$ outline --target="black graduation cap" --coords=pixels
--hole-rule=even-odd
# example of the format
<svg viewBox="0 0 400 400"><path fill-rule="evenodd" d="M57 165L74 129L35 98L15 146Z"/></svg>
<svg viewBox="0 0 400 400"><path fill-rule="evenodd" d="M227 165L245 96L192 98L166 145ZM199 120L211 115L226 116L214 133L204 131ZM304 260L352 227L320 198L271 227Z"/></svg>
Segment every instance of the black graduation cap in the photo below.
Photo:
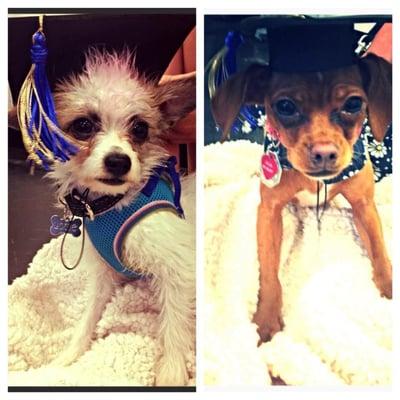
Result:
<svg viewBox="0 0 400 400"><path fill-rule="evenodd" d="M338 17L328 16L301 16L256 16L244 19L241 24L241 29L248 34L261 29L266 30L269 53L269 66L273 71L285 73L295 73L323 71L347 66L355 63L358 57L356 50L360 44L360 39L368 42L385 22L391 22L391 16L387 15L342 16ZM355 29L354 23L376 23L368 35Z"/></svg>

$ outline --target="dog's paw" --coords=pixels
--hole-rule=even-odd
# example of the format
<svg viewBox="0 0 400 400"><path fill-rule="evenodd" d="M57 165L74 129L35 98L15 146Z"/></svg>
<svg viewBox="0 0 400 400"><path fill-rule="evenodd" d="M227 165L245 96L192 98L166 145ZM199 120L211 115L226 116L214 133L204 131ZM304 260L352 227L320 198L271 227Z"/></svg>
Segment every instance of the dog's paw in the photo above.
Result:
<svg viewBox="0 0 400 400"><path fill-rule="evenodd" d="M382 297L385 297L389 299L392 299L392 279L389 278L385 279L381 279L383 278L379 279L375 279L375 282L377 287L380 292Z"/></svg>
<svg viewBox="0 0 400 400"><path fill-rule="evenodd" d="M272 313L263 313L258 311L254 314L253 321L258 325L257 332L260 337L258 344L259 345L264 342L270 341L275 334L283 329L284 325L283 320L279 311Z"/></svg>
<svg viewBox="0 0 400 400"><path fill-rule="evenodd" d="M379 273L374 273L374 279L373 279L377 287L380 292L382 297L385 297L389 299L392 299L392 270L390 265L388 268L384 270L380 270Z"/></svg>
<svg viewBox="0 0 400 400"><path fill-rule="evenodd" d="M157 366L156 377L156 386L185 386L188 381L188 375L185 360L183 356L178 353L173 356L168 357L164 356L160 359Z"/></svg>

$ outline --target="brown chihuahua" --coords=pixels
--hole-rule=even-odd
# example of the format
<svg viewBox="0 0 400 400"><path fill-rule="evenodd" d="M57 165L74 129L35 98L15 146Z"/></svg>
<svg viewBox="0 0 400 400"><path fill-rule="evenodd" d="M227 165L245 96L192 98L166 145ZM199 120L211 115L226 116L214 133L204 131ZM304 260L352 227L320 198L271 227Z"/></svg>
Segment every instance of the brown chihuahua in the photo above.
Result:
<svg viewBox="0 0 400 400"><path fill-rule="evenodd" d="M258 305L254 318L261 341L267 341L284 326L281 315L282 291L278 276L282 238L282 209L302 191L316 193L319 186L336 177L350 164L355 152L353 148L360 135L364 121L368 117L375 140L382 141L392 117L391 104L391 65L383 59L371 54L343 67L320 71L296 73L278 72L269 66L253 65L244 72L234 75L221 85L212 101L214 117L226 137L243 104L261 104L265 106L269 129L273 129L285 151L292 168L283 170L279 183L271 188L261 182L260 188L261 202L259 206L257 223L258 257L260 265L260 285ZM328 184L327 201L341 193L352 206L355 224L372 263L374 281L381 294L388 298L392 298L392 266L386 251L380 221L374 201L374 172L370 158L366 155L366 160L361 169L347 179Z"/></svg>

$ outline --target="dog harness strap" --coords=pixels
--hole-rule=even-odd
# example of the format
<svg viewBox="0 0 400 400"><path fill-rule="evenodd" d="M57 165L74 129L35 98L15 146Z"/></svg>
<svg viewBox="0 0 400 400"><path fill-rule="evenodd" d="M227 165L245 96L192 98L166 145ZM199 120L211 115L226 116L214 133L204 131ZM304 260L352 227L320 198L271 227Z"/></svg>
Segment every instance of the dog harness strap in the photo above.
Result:
<svg viewBox="0 0 400 400"><path fill-rule="evenodd" d="M127 233L131 229L143 218L150 213L158 209L168 209L182 216L181 208L176 206L176 200L170 184L156 173L151 176L148 182L131 204L119 210L114 208L101 214L96 215L94 219L86 221L86 229L91 240L96 249L105 261L116 271L131 279L136 279L144 277L141 274L125 267L122 261L122 253L123 241ZM180 184L178 179L179 192L180 194ZM168 169L165 165L162 169Z"/></svg>
<svg viewBox="0 0 400 400"><path fill-rule="evenodd" d="M388 126L383 142L379 142L375 140L367 119L364 122L360 135L353 147L353 157L349 166L344 169L342 173L332 179L326 179L322 181L326 184L330 184L339 182L350 178L358 173L364 166L368 158L371 160L373 166L375 182L379 182L384 177L392 173L392 125ZM277 152L282 168L287 170L294 169L287 157L287 150L282 144L278 144ZM265 137L264 150L276 145L270 135L266 134Z"/></svg>
<svg viewBox="0 0 400 400"><path fill-rule="evenodd" d="M174 204L180 216L184 216L184 212L181 206L180 202L181 192L181 188L179 175L176 171L175 167L177 163L177 160L175 156L172 156L167 160L165 165L158 166L153 172L153 174L150 178L145 186L141 192L149 196L154 189L160 176L162 176L164 172L166 173L165 178L170 178L172 182L174 189Z"/></svg>

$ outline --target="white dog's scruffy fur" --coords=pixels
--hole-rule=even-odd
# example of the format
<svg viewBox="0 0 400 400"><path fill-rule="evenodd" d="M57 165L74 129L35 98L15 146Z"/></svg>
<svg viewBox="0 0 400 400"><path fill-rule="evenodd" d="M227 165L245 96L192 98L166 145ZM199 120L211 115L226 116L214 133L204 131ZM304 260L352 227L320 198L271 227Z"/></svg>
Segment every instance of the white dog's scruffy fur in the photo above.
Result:
<svg viewBox="0 0 400 400"><path fill-rule="evenodd" d="M58 86L55 95L57 115L62 129L75 140L79 148L78 153L65 163L57 163L50 175L58 188L58 196L62 198L74 188L82 191L89 187L89 200L106 194L110 195L125 194L115 207L122 207L130 203L151 175L151 171L168 157L162 145L169 127L195 107L195 82L194 77L160 85L140 75L134 67L134 59L127 51L122 54L100 52L92 49L88 54L83 73L70 77ZM183 184L183 204L187 219L181 219L173 212L166 210L158 210L146 216L124 238L122 257L126 267L150 276L160 303L160 317L159 338L164 354L158 363L156 385L183 385L188 381L184 357L193 348L195 331L195 290L194 191L186 197L185 189L188 184ZM53 361L53 365L67 365L73 362L89 348L93 331L116 286L126 279L110 268L97 252L88 239L79 268L90 268L90 296L84 315L75 330L71 342L61 355ZM99 180L113 178L104 166L105 157L113 152L129 156L130 169L123 177L123 183L111 185ZM74 120L81 118L92 118L96 115L96 132L88 138L74 137L72 126ZM148 137L144 140L136 140L132 130L132 119L144 121L148 124Z"/></svg>

